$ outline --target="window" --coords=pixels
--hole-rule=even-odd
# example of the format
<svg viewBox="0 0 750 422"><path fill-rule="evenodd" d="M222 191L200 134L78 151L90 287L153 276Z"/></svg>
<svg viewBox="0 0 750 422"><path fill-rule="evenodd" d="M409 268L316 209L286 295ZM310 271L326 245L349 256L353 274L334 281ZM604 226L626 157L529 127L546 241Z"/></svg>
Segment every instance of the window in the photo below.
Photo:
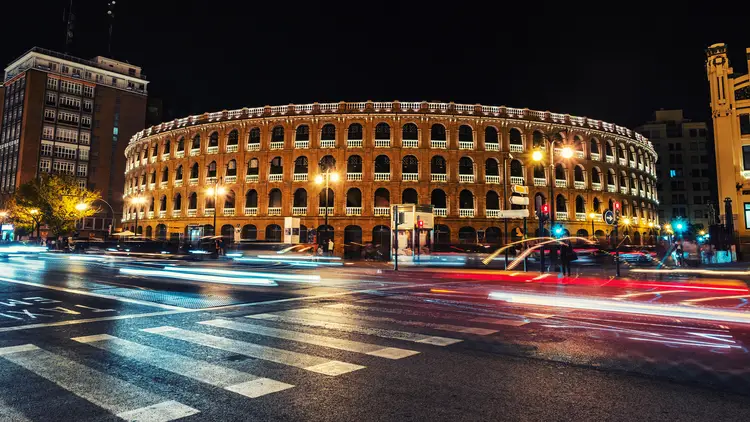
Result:
<svg viewBox="0 0 750 422"><path fill-rule="evenodd" d="M674 145L673 143L669 143L668 145L668 149L669 151L673 151L674 149Z"/></svg>
<svg viewBox="0 0 750 422"><path fill-rule="evenodd" d="M80 133L80 143L83 144L88 145L90 142L90 133L85 131Z"/></svg>
<svg viewBox="0 0 750 422"><path fill-rule="evenodd" d="M694 213L694 218L698 219L703 218L703 212L700 210L695 210Z"/></svg>
<svg viewBox="0 0 750 422"><path fill-rule="evenodd" d="M40 150L40 154L43 156L51 156L52 154L53 148L53 144L43 143L42 142Z"/></svg>
<svg viewBox="0 0 750 422"><path fill-rule="evenodd" d="M703 199L704 204L708 204L712 201L711 200L710 196L704 196Z"/></svg>
<svg viewBox="0 0 750 422"><path fill-rule="evenodd" d="M709 187L709 183L707 182L703 182L702 185L702 190L707 190L711 189Z"/></svg>
<svg viewBox="0 0 750 422"><path fill-rule="evenodd" d="M680 143L676 143L675 146L675 150L678 151L682 150L682 144Z"/></svg>
<svg viewBox="0 0 750 422"><path fill-rule="evenodd" d="M44 119L50 121L54 121L55 119L55 111L52 109L45 109L44 112Z"/></svg>
<svg viewBox="0 0 750 422"><path fill-rule="evenodd" d="M55 161L52 166L52 171L56 173L59 173L74 174L75 170L75 164L66 162Z"/></svg>
<svg viewBox="0 0 750 422"><path fill-rule="evenodd" d="M58 127L56 133L55 139L61 141L66 142L77 143L78 139L78 131L69 129L63 128Z"/></svg>
<svg viewBox="0 0 750 422"><path fill-rule="evenodd" d="M750 203L744 203L745 228L750 230Z"/></svg>
<svg viewBox="0 0 750 422"><path fill-rule="evenodd" d="M694 191L698 191L701 190L701 183L692 183L692 188Z"/></svg>
<svg viewBox="0 0 750 422"><path fill-rule="evenodd" d="M692 156L691 159L691 164L698 164L699 162L699 157L697 156Z"/></svg>
<svg viewBox="0 0 750 422"><path fill-rule="evenodd" d="M93 104L91 100L84 100L83 104L85 112L86 111L91 112L93 107Z"/></svg>
<svg viewBox="0 0 750 422"><path fill-rule="evenodd" d="M58 87L58 82L59 80L55 78L49 78L47 81L47 88L56 90Z"/></svg>
<svg viewBox="0 0 750 422"><path fill-rule="evenodd" d="M56 103L57 98L57 94L53 92L47 92L46 95L46 101L48 105L55 105Z"/></svg>
<svg viewBox="0 0 750 422"><path fill-rule="evenodd" d="M84 86L83 89L83 95L87 97L93 97L94 95L94 87L92 86Z"/></svg>
<svg viewBox="0 0 750 422"><path fill-rule="evenodd" d="M741 135L750 135L750 114L743 114L739 116L740 129Z"/></svg>
<svg viewBox="0 0 750 422"><path fill-rule="evenodd" d="M689 135L692 139L693 138L697 137L697 129L690 129L689 131Z"/></svg>
<svg viewBox="0 0 750 422"><path fill-rule="evenodd" d="M64 159L75 160L77 153L76 155L77 150L73 148L69 148L65 146L57 145L54 148L55 157Z"/></svg>
<svg viewBox="0 0 750 422"><path fill-rule="evenodd" d="M705 138L707 135L707 133L706 129L699 129L699 136L703 138Z"/></svg>
<svg viewBox="0 0 750 422"><path fill-rule="evenodd" d="M63 91L78 95L81 95L82 91L82 86L80 83L76 83L64 80L60 80L60 89Z"/></svg>
<svg viewBox="0 0 750 422"><path fill-rule="evenodd" d="M691 172L691 177L700 177L700 170L698 169L693 169Z"/></svg>
<svg viewBox="0 0 750 422"><path fill-rule="evenodd" d="M51 161L48 159L44 159L40 160L39 168L40 172L49 173L51 168Z"/></svg>
<svg viewBox="0 0 750 422"><path fill-rule="evenodd" d="M89 150L87 149L80 149L79 152L79 159L81 160L88 161L89 157Z"/></svg>
<svg viewBox="0 0 750 422"><path fill-rule="evenodd" d="M80 177L86 177L87 175L87 165L85 164L80 164L78 165L77 176Z"/></svg>
<svg viewBox="0 0 750 422"><path fill-rule="evenodd" d="M694 204L698 205L702 204L702 197L700 196L695 196L694 199Z"/></svg>
<svg viewBox="0 0 750 422"><path fill-rule="evenodd" d="M81 101L79 98L77 98L66 96L61 96L60 99L60 106L65 108L80 109Z"/></svg>
<svg viewBox="0 0 750 422"><path fill-rule="evenodd" d="M54 135L54 127L50 126L44 126L42 135L43 139L53 139Z"/></svg>
<svg viewBox="0 0 750 422"><path fill-rule="evenodd" d="M708 169L703 169L699 172L701 173L701 177L710 177Z"/></svg>
<svg viewBox="0 0 750 422"><path fill-rule="evenodd" d="M682 170L680 169L670 169L670 177L681 177L682 175Z"/></svg>
<svg viewBox="0 0 750 422"><path fill-rule="evenodd" d="M78 180L78 184L80 189L84 190L87 189L87 184L85 179L81 180ZM92 188L93 190L93 187Z"/></svg>
<svg viewBox="0 0 750 422"><path fill-rule="evenodd" d="M85 127L90 127L91 125L91 116L90 116L85 115L81 117L81 125Z"/></svg>
<svg viewBox="0 0 750 422"><path fill-rule="evenodd" d="M703 164L708 164L708 158L710 158L706 155L704 155L700 157L700 162Z"/></svg>

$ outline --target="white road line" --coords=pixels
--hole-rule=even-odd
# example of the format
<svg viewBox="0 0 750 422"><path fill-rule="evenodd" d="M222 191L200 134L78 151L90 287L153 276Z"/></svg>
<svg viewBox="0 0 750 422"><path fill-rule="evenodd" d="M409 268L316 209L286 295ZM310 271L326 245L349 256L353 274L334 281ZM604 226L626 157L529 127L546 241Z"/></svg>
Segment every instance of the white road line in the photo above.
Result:
<svg viewBox="0 0 750 422"><path fill-rule="evenodd" d="M399 359L417 354L420 352L410 350L395 348L383 348L382 346L331 337L274 328L248 323L244 323L223 319L208 320L199 323L201 324L255 334L300 342L341 350L349 351L391 359Z"/></svg>
<svg viewBox="0 0 750 422"><path fill-rule="evenodd" d="M0 396L0 421L25 422L31 422L31 420L27 418L22 414L14 409L5 401Z"/></svg>
<svg viewBox="0 0 750 422"><path fill-rule="evenodd" d="M164 311L148 313L127 315L121 315L108 317L92 318L76 320L70 320L47 323L40 323L9 327L0 327L0 333L3 332L16 331L40 328L74 325L97 322L121 320L157 316L169 315L199 311L200 310L192 310L169 311Z"/></svg>
<svg viewBox="0 0 750 422"><path fill-rule="evenodd" d="M52 290L75 294L107 299L146 306L172 310L188 310L185 308L174 306L127 298L81 290L48 285L43 284L0 277L0 281L42 288Z"/></svg>
<svg viewBox="0 0 750 422"><path fill-rule="evenodd" d="M199 411L177 402L165 400L158 396L113 376L108 375L40 348L33 345L24 345L7 348L0 348L0 356L58 385L68 391L128 421L143 421L164 422L199 413Z"/></svg>
<svg viewBox="0 0 750 422"><path fill-rule="evenodd" d="M145 363L167 371L253 398L294 387L292 385L266 378L260 377L185 356L144 345L106 334L72 338L72 340L90 345L109 352Z"/></svg>
<svg viewBox="0 0 750 422"><path fill-rule="evenodd" d="M463 341L459 339L435 336L431 336L415 333L386 329L364 327L355 325L324 321L286 315L272 314L268 314L262 314L246 315L247 318L266 320L277 322L281 322L337 330L352 333L362 334L380 337L434 345L439 346L446 346Z"/></svg>
<svg viewBox="0 0 750 422"><path fill-rule="evenodd" d="M277 363L297 367L326 375L335 376L365 368L364 366L331 360L324 358L256 344L167 326L163 326L141 330L149 333L158 334L166 337L185 341L200 345Z"/></svg>
<svg viewBox="0 0 750 422"><path fill-rule="evenodd" d="M434 318L441 319L466 319L466 315L448 316L444 314L445 310L433 310L430 312L418 311L411 309L378 307L360 306L347 303L336 303L338 304L326 305L325 308L359 311L367 311L403 315ZM471 322L477 322L495 325L520 326L529 322L521 319L509 319L481 317L467 319ZM446 312L458 312L449 310Z"/></svg>
<svg viewBox="0 0 750 422"><path fill-rule="evenodd" d="M317 316L336 318L350 318L372 322L383 322L402 325L446 331L479 335L487 335L497 333L499 330L461 326L457 325L405 320L387 317L380 317L357 314L348 314L330 309L316 308L303 308L282 312L298 315L305 315L309 314Z"/></svg>

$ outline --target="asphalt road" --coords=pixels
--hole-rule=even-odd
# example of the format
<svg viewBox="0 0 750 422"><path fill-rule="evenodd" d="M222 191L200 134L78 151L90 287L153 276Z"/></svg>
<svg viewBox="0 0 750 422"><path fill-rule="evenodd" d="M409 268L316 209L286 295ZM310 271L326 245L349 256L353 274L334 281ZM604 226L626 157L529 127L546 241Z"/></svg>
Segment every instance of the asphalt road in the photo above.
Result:
<svg viewBox="0 0 750 422"><path fill-rule="evenodd" d="M14 421L203 420L207 421L532 420L750 420L750 370L748 325L740 320L744 311L736 283L716 283L692 290L687 280L674 288L539 278L470 271L393 272L356 267L304 268L264 264L240 267L201 263L116 259L72 260L68 256L13 260L0 263L0 421ZM591 299L627 299L627 303L655 307L661 299L671 309L697 297L727 296L702 307L725 320L697 319L612 308L603 310L576 304L509 301L497 292L528 295L573 293ZM241 276L217 271L251 272Z"/></svg>

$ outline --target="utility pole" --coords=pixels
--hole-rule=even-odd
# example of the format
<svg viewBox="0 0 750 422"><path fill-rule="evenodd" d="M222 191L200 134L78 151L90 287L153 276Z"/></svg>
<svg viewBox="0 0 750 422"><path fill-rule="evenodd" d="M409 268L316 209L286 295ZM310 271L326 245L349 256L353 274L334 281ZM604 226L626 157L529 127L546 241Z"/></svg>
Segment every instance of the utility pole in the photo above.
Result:
<svg viewBox="0 0 750 422"><path fill-rule="evenodd" d="M614 225L615 247L615 255L616 273L616 277L619 278L620 276L620 270L619 249L620 245L618 239L618 230L620 215L620 203L616 201L614 205L615 207L615 218Z"/></svg>
<svg viewBox="0 0 750 422"><path fill-rule="evenodd" d="M107 14L109 19L108 48L108 54L111 59L112 56L112 43L113 27L115 15L114 11L116 2L117 1L113 0L108 3L108 9Z"/></svg>
<svg viewBox="0 0 750 422"><path fill-rule="evenodd" d="M73 33L74 28L75 16L73 13L73 0L70 0L69 8L68 8L67 12L64 10L63 20L66 22L66 32L65 51L66 55L70 53L70 46L73 40L74 32Z"/></svg>

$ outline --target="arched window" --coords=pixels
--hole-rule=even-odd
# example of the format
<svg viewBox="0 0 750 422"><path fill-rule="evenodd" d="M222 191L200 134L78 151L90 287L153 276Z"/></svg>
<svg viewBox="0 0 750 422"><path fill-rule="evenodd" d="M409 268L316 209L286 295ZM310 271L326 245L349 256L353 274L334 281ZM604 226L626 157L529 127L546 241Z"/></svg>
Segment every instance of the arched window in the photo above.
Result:
<svg viewBox="0 0 750 422"><path fill-rule="evenodd" d="M214 197L211 195L206 195L205 198L204 208L207 209L215 209L215 204Z"/></svg>
<svg viewBox="0 0 750 422"><path fill-rule="evenodd" d="M375 139L382 140L389 140L390 138L390 127L387 123L383 122L376 124L375 133Z"/></svg>
<svg viewBox="0 0 750 422"><path fill-rule="evenodd" d="M215 131L211 133L209 139L209 147L218 147L219 140L219 136L218 132Z"/></svg>
<svg viewBox="0 0 750 422"><path fill-rule="evenodd" d="M484 242L492 244L502 244L502 234L501 230L497 227L492 226L485 229L485 237Z"/></svg>
<svg viewBox="0 0 750 422"><path fill-rule="evenodd" d="M592 202L592 207L593 211L597 213L601 213L601 201L596 197L595 196Z"/></svg>
<svg viewBox="0 0 750 422"><path fill-rule="evenodd" d="M185 144L184 146L185 141L184 137L182 137L178 139L177 151L180 152L184 151Z"/></svg>
<svg viewBox="0 0 750 422"><path fill-rule="evenodd" d="M403 126L402 131L402 140L418 140L418 128L416 124L412 123L408 123Z"/></svg>
<svg viewBox="0 0 750 422"><path fill-rule="evenodd" d="M332 172L336 170L336 162L335 158L331 155L326 155L320 159L319 165L320 171L324 173L328 171Z"/></svg>
<svg viewBox="0 0 750 422"><path fill-rule="evenodd" d="M601 170L597 167L593 167L591 173L591 175L592 183L601 183Z"/></svg>
<svg viewBox="0 0 750 422"><path fill-rule="evenodd" d="M402 160L402 173L407 174L417 174L419 171L419 165L418 160L415 156L411 155L405 155Z"/></svg>
<svg viewBox="0 0 750 422"><path fill-rule="evenodd" d="M431 174L447 174L447 169L446 160L441 156L437 155L432 157L431 162Z"/></svg>
<svg viewBox="0 0 750 422"><path fill-rule="evenodd" d="M583 166L581 165L577 165L574 169L574 180L578 182L583 182L585 181L584 170Z"/></svg>
<svg viewBox="0 0 750 422"><path fill-rule="evenodd" d="M523 168L521 162L515 159L511 161L510 169L511 177L523 177Z"/></svg>
<svg viewBox="0 0 750 422"><path fill-rule="evenodd" d="M402 203L405 204L418 204L418 194L416 190L412 188L406 188L402 193Z"/></svg>
<svg viewBox="0 0 750 422"><path fill-rule="evenodd" d="M146 233L145 237L148 238L152 238L153 232L153 228L150 226L146 226Z"/></svg>
<svg viewBox="0 0 750 422"><path fill-rule="evenodd" d="M534 204L535 210L538 214L541 210L542 205L546 203L546 197L541 193L536 193L534 199Z"/></svg>
<svg viewBox="0 0 750 422"><path fill-rule="evenodd" d="M153 170L150 174L150 182L148 182L152 184L156 183L156 170Z"/></svg>
<svg viewBox="0 0 750 422"><path fill-rule="evenodd" d="M158 146L159 145L155 144L151 147L152 153L152 157L156 157L158 154Z"/></svg>
<svg viewBox="0 0 750 422"><path fill-rule="evenodd" d="M607 184L611 186L615 186L616 184L616 175L614 170L612 169L608 169L607 180Z"/></svg>
<svg viewBox="0 0 750 422"><path fill-rule="evenodd" d="M248 208L257 208L258 206L258 195L256 190L252 189L246 193L245 198L245 207Z"/></svg>
<svg viewBox="0 0 750 422"><path fill-rule="evenodd" d="M297 127L295 134L295 141L309 141L310 137L310 133L309 126L307 125L301 125Z"/></svg>
<svg viewBox="0 0 750 422"><path fill-rule="evenodd" d="M435 240L435 244L440 245L446 245L450 244L450 229L447 225L441 224L435 224L434 228Z"/></svg>
<svg viewBox="0 0 750 422"><path fill-rule="evenodd" d="M444 126L440 124L433 124L431 128L431 140L446 140L446 131Z"/></svg>
<svg viewBox="0 0 750 422"><path fill-rule="evenodd" d="M285 134L285 132L283 126L278 125L280 126L275 126L272 130L271 138L271 142L284 142Z"/></svg>
<svg viewBox="0 0 750 422"><path fill-rule="evenodd" d="M167 226L164 224L158 224L156 227L156 238L163 241L167 240Z"/></svg>
<svg viewBox="0 0 750 422"><path fill-rule="evenodd" d="M281 191L277 188L273 188L269 193L269 198L268 207L271 208L278 208L282 207L282 196Z"/></svg>
<svg viewBox="0 0 750 422"><path fill-rule="evenodd" d="M501 208L500 205L500 199L498 194L494 191L491 190L486 193L486 209L491 210L498 210Z"/></svg>
<svg viewBox="0 0 750 422"><path fill-rule="evenodd" d="M431 194L431 203L434 208L441 209L447 209L447 195L443 190L439 189L434 189Z"/></svg>
<svg viewBox="0 0 750 422"><path fill-rule="evenodd" d="M201 146L200 145L201 140L200 135L201 134L196 134L193 138L191 149L194 150L199 150Z"/></svg>
<svg viewBox="0 0 750 422"><path fill-rule="evenodd" d="M628 177L626 172L624 171L622 171L620 175L620 187L628 188Z"/></svg>
<svg viewBox="0 0 750 422"><path fill-rule="evenodd" d="M193 210L197 209L197 193L194 192L190 194L188 204L188 209Z"/></svg>
<svg viewBox="0 0 750 422"><path fill-rule="evenodd" d="M388 190L384 188L378 188L374 194L374 207L386 207L390 206L390 194Z"/></svg>
<svg viewBox="0 0 750 422"><path fill-rule="evenodd" d="M511 146L512 150L521 151L523 150L523 142L521 132L516 128L511 128L509 132L509 143Z"/></svg>
<svg viewBox="0 0 750 422"><path fill-rule="evenodd" d="M235 207L235 200L236 202L235 194L233 190L228 190L224 197L224 209L234 209Z"/></svg>
<svg viewBox="0 0 750 422"><path fill-rule="evenodd" d="M497 160L493 158L488 158L485 163L485 174L488 176L499 176L499 164Z"/></svg>
<svg viewBox="0 0 750 422"><path fill-rule="evenodd" d="M475 209L474 200L474 196L472 192L466 189L465 189L460 192L459 199L459 208L462 209L472 210Z"/></svg>
<svg viewBox="0 0 750 422"><path fill-rule="evenodd" d="M164 143L162 154L169 154L171 151L171 141L168 139L166 139Z"/></svg>
<svg viewBox="0 0 750 422"><path fill-rule="evenodd" d="M266 227L265 236L266 240L270 242L281 242L282 232L281 227L276 224L271 224Z"/></svg>
<svg viewBox="0 0 750 422"><path fill-rule="evenodd" d="M174 198L173 205L173 210L178 211L182 209L182 195L179 193L177 193Z"/></svg>
<svg viewBox="0 0 750 422"><path fill-rule="evenodd" d="M473 175L474 173L474 164L471 158L464 156L466 157L462 157L459 161L459 174L464 175Z"/></svg>
<svg viewBox="0 0 750 422"><path fill-rule="evenodd" d="M532 148L539 148L544 146L545 142L544 136L542 132L535 130L532 135Z"/></svg>
<svg viewBox="0 0 750 422"><path fill-rule="evenodd" d="M162 182L168 182L169 176L169 171L168 167L164 167L162 171L161 183Z"/></svg>
<svg viewBox="0 0 750 422"><path fill-rule="evenodd" d="M236 176L237 174L237 167L236 160L232 159L227 164L226 171L226 175L229 176Z"/></svg>
<svg viewBox="0 0 750 422"><path fill-rule="evenodd" d="M614 154L613 150L613 146L612 141L608 140L604 142L605 150L605 155L609 157L612 157Z"/></svg>
<svg viewBox="0 0 750 422"><path fill-rule="evenodd" d="M592 138L590 140L590 153L593 154L599 154L599 144L597 140L598 139Z"/></svg>
<svg viewBox="0 0 750 422"><path fill-rule="evenodd" d="M237 129L233 129L233 130L229 132L228 136L227 145L236 145L238 144L239 136Z"/></svg>
<svg viewBox="0 0 750 422"><path fill-rule="evenodd" d="M534 179L541 179L545 181L546 181L546 177L545 170L544 166L538 164L534 166L533 171L533 175Z"/></svg>
<svg viewBox="0 0 750 422"><path fill-rule="evenodd" d="M167 207L167 199L165 195L162 195L160 199L159 207L159 211L166 211Z"/></svg>
<svg viewBox="0 0 750 422"><path fill-rule="evenodd" d="M197 179L199 176L199 166L197 162L191 166L190 174L190 178L193 179Z"/></svg>
<svg viewBox="0 0 750 422"><path fill-rule="evenodd" d="M307 207L307 193L305 189L301 188L298 188L294 193L293 200L293 207Z"/></svg>
<svg viewBox="0 0 750 422"><path fill-rule="evenodd" d="M217 175L217 165L215 161L212 161L208 166L207 178L208 177L216 177Z"/></svg>
<svg viewBox="0 0 750 422"><path fill-rule="evenodd" d="M347 133L347 139L354 140L362 140L363 138L363 128L361 124L357 123L354 123L349 125Z"/></svg>
<svg viewBox="0 0 750 422"><path fill-rule="evenodd" d="M270 162L270 174L283 174L283 171L282 158L277 156L273 158Z"/></svg>
<svg viewBox="0 0 750 422"><path fill-rule="evenodd" d="M566 180L566 174L565 169L562 164L558 163L555 166L555 179L558 180Z"/></svg>
<svg viewBox="0 0 750 422"><path fill-rule="evenodd" d="M567 201L565 197L561 194L558 194L556 198L556 207L555 211L558 212L566 212L567 210Z"/></svg>
<svg viewBox="0 0 750 422"><path fill-rule="evenodd" d="M324 125L321 130L321 140L335 140L336 133L336 129L335 125L329 123Z"/></svg>
<svg viewBox="0 0 750 422"><path fill-rule="evenodd" d="M584 215L586 211L585 208L585 202L582 196L578 195L576 198L575 202L576 208L576 213L584 213Z"/></svg>
<svg viewBox="0 0 750 422"><path fill-rule="evenodd" d="M473 244L477 243L477 235L476 230L472 227L466 226L459 229L459 244Z"/></svg>
<svg viewBox="0 0 750 422"><path fill-rule="evenodd" d="M295 159L294 164L294 174L308 174L308 160L306 156L300 156Z"/></svg>
<svg viewBox="0 0 750 422"><path fill-rule="evenodd" d="M247 175L258 175L259 173L259 161L257 158L253 158L249 160L247 170Z"/></svg>
<svg viewBox="0 0 750 422"><path fill-rule="evenodd" d="M346 198L346 207L362 207L362 195L360 189L356 188L351 188L347 191Z"/></svg>
<svg viewBox="0 0 750 422"><path fill-rule="evenodd" d="M333 189L327 188L327 194L325 188L319 193L319 208L330 207L328 208L334 207L335 199L335 195Z"/></svg>
<svg viewBox="0 0 750 422"><path fill-rule="evenodd" d="M485 144L498 144L499 141L498 132L496 128L492 126L489 126L485 128Z"/></svg>
<svg viewBox="0 0 750 422"><path fill-rule="evenodd" d="M251 224L247 224L242 227L241 234L241 239L244 240L256 240L257 238L257 230L256 226Z"/></svg>
<svg viewBox="0 0 750 422"><path fill-rule="evenodd" d="M375 173L390 173L390 160L388 156L384 155L380 155L376 157L374 164L375 169L374 170Z"/></svg>
<svg viewBox="0 0 750 422"><path fill-rule="evenodd" d="M362 160L360 156L356 155L351 155L347 160L347 174L362 174Z"/></svg>
<svg viewBox="0 0 750 422"><path fill-rule="evenodd" d="M473 130L470 126L466 125L461 125L459 128L458 138L459 136L459 142L473 142Z"/></svg>
<svg viewBox="0 0 750 422"><path fill-rule="evenodd" d="M259 144L261 139L261 135L260 128L256 127L254 127L249 131L248 142L250 144ZM282 132L283 134L283 130L282 128Z"/></svg>

